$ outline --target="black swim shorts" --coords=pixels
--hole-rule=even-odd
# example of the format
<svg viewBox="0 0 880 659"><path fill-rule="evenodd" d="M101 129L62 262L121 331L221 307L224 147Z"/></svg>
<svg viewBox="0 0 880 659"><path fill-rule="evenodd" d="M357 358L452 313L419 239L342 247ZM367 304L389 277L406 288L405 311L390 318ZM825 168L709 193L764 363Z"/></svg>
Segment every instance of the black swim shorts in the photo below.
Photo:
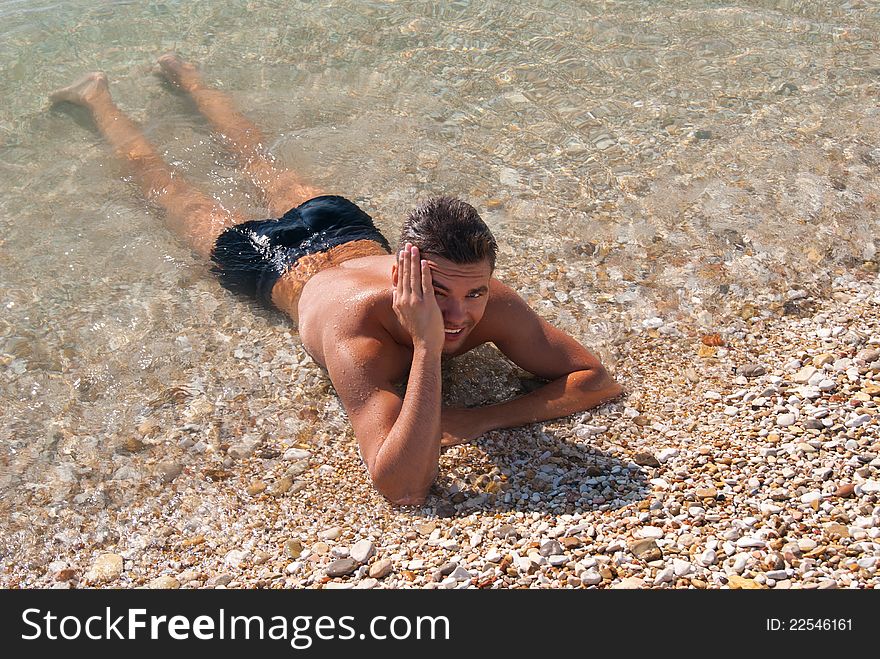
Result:
<svg viewBox="0 0 880 659"><path fill-rule="evenodd" d="M329 250L334 247L357 240L374 240L390 253L389 243L373 224L372 218L354 203L340 196L325 195L313 198L290 210L278 219L258 220L242 223L228 228L217 238L211 257L214 264L212 271L218 275L221 285L233 292L254 297L270 305L272 289L279 278L303 256Z"/></svg>

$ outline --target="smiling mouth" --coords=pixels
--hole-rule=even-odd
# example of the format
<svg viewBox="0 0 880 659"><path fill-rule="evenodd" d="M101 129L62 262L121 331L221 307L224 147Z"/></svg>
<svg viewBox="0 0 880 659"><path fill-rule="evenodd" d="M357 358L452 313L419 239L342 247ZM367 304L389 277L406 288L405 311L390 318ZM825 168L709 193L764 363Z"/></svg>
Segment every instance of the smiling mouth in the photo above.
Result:
<svg viewBox="0 0 880 659"><path fill-rule="evenodd" d="M455 336L459 334L463 331L464 328L452 329L448 328L444 328L444 332L445 332L447 336Z"/></svg>

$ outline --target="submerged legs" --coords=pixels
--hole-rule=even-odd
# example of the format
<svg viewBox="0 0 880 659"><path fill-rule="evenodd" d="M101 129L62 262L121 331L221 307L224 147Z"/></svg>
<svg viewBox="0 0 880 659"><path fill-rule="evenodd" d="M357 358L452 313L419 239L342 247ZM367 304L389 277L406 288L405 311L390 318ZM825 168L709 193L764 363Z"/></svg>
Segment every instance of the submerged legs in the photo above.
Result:
<svg viewBox="0 0 880 659"><path fill-rule="evenodd" d="M255 186L262 191L271 214L277 217L293 207L321 193L318 189L304 183L294 172L278 168L264 150L262 133L252 122L235 109L233 101L225 93L207 86L193 65L179 59L176 54L168 53L158 60L163 76L190 96L199 110L211 124L215 131L222 135Z"/></svg>
<svg viewBox="0 0 880 659"><path fill-rule="evenodd" d="M209 257L217 236L226 228L237 223L237 219L217 202L193 186L178 172L165 163L137 126L113 102L104 73L90 73L72 85L54 92L50 97L53 102L69 102L88 108L101 134L113 148L117 156L128 164L144 195L161 206L166 211L166 222L171 230L184 240L202 257Z"/></svg>

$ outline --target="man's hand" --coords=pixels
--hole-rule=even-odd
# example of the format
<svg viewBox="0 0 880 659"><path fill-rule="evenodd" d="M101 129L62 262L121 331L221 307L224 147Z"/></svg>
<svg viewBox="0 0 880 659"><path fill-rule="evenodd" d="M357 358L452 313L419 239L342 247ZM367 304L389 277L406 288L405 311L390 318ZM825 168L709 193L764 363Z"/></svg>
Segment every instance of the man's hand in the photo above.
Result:
<svg viewBox="0 0 880 659"><path fill-rule="evenodd" d="M404 249L397 254L396 280L393 292L393 309L403 329L411 335L414 347L423 347L438 352L442 350L445 338L442 314L435 298L431 273L427 261L421 260L418 248L407 242Z"/></svg>
<svg viewBox="0 0 880 659"><path fill-rule="evenodd" d="M479 409L457 408L444 407L441 412L441 446L446 447L469 442L478 438L488 430L483 427L480 417Z"/></svg>

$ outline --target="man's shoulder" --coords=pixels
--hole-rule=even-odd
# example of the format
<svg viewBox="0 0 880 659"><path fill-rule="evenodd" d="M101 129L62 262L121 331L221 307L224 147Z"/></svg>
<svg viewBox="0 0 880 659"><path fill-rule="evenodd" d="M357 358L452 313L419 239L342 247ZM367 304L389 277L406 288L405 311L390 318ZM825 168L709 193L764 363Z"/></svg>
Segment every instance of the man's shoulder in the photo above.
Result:
<svg viewBox="0 0 880 659"><path fill-rule="evenodd" d="M531 315L535 313L519 293L499 280L491 278L489 289L489 299L486 310L486 314L504 320L509 320L524 315Z"/></svg>
<svg viewBox="0 0 880 659"><path fill-rule="evenodd" d="M499 280L491 278L489 289L489 299L482 319L479 324L482 330L480 339L484 342L493 342L509 334L516 329L517 324L536 318L537 314L516 291Z"/></svg>

